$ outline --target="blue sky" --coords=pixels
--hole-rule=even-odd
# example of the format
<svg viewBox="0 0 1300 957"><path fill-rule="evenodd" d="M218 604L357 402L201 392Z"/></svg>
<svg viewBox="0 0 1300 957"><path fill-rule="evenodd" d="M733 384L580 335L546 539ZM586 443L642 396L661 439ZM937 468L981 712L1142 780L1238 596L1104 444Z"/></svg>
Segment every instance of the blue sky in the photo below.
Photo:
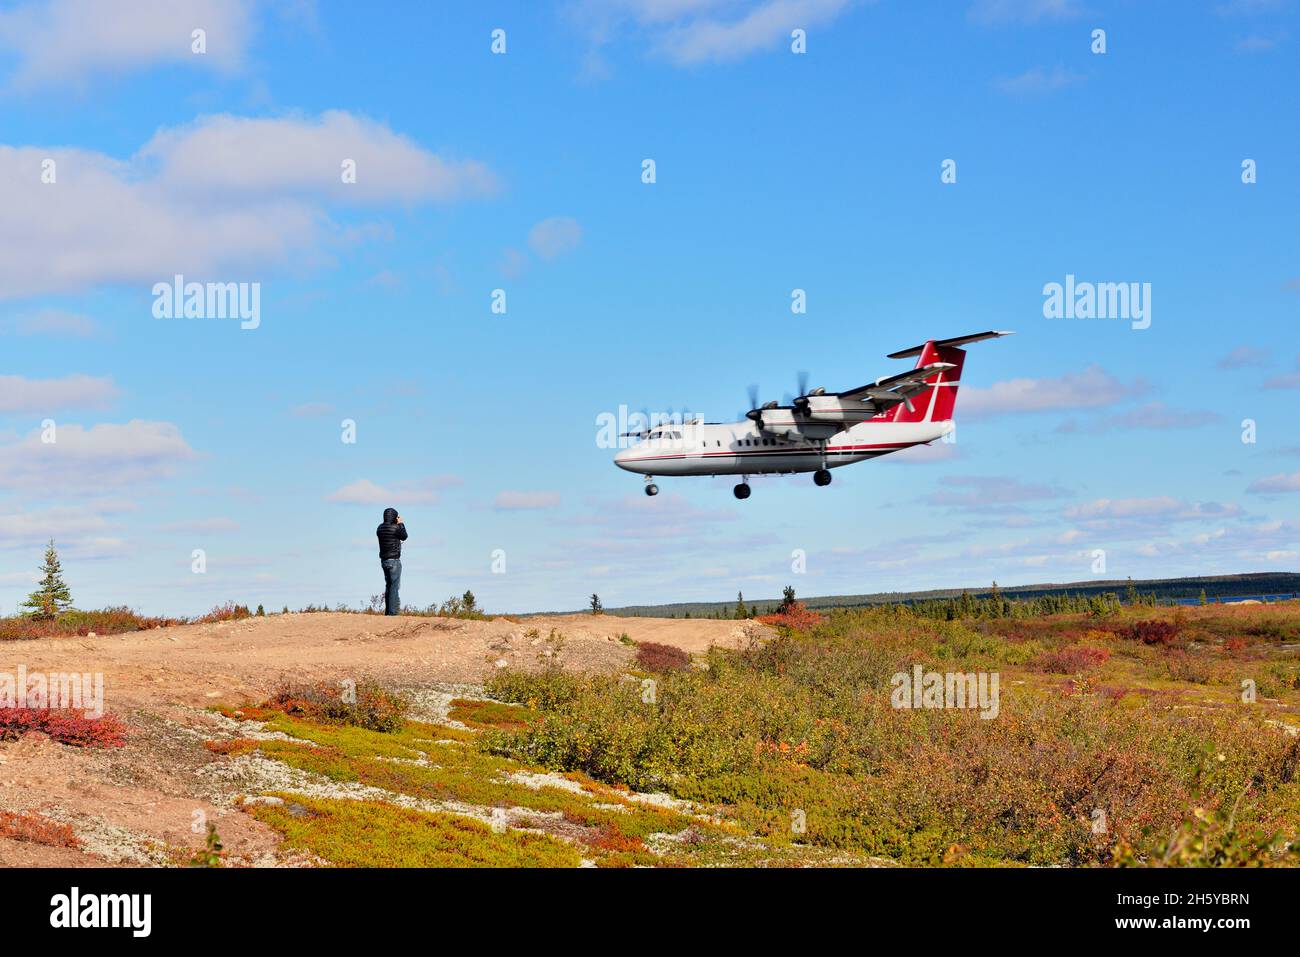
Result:
<svg viewBox="0 0 1300 957"><path fill-rule="evenodd" d="M192 615L228 599L269 606L364 601L382 589L372 532L385 505L398 506L409 526L402 599L420 606L472 588L494 612L580 607L594 590L609 604L776 596L790 582L803 594L1293 569L1300 563L1300 268L1296 243L1300 198L1300 17L1295 0L1158 3L991 0L960 4L807 0L627 0L481 4L56 0L7 4L0 16L0 224L6 252L0 275L0 610L10 610L32 588L45 539L57 538L77 604ZM925 340L993 328L1018 335L971 348L956 409L957 443L838 470L825 490L804 476L756 481L749 501L734 501L727 479L665 479L655 500L596 443L598 415L624 406L734 418L755 382L766 400L792 390L799 369L832 391L906 368L883 355ZM1070 274L1082 281L1150 283L1152 321L1044 318L1043 287ZM154 318L152 287L179 272L189 281L259 283L261 320ZM791 314L791 290L806 290L807 314ZM506 291L506 315L490 312L494 289ZM340 441L343 419L356 421L357 442ZM791 52L793 29L806 30L806 53ZM492 30L505 30L506 53L492 54ZM944 160L956 161L957 182L940 181ZM1091 52L1093 30L1105 30L1106 53ZM356 160L356 182L342 183L343 160Z"/></svg>

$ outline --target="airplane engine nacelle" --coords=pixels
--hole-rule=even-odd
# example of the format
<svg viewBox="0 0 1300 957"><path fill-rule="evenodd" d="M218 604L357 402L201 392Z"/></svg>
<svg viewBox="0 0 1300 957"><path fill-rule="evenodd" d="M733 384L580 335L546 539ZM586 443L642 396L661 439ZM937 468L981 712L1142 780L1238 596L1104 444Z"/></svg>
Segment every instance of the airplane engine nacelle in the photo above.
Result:
<svg viewBox="0 0 1300 957"><path fill-rule="evenodd" d="M831 396L807 396L806 416L814 421L847 424L854 424L874 417L880 410L873 404Z"/></svg>

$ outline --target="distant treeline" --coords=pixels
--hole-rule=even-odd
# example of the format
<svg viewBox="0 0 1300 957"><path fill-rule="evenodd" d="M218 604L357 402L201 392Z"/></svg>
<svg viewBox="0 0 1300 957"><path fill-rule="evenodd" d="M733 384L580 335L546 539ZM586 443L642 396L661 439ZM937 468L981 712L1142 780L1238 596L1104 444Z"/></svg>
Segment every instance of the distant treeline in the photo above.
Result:
<svg viewBox="0 0 1300 957"><path fill-rule="evenodd" d="M945 620L954 620L978 618L997 619L1012 617L1028 618L1063 613L1088 613L1103 615L1117 613L1123 604L1115 592L1088 594L1062 594L1052 593L1026 598L1012 598L1000 592L995 585L987 595L975 596L965 592L956 597L931 599L895 604L895 608L905 609L915 616ZM1130 594L1128 604L1158 604L1154 594L1134 593Z"/></svg>
<svg viewBox="0 0 1300 957"><path fill-rule="evenodd" d="M1051 598L1077 603L1110 595L1123 604L1167 604L1204 598L1209 601L1264 595L1300 595L1300 573L1253 573L1154 580L1115 580L1027 585L1003 589L998 596L1003 601L1040 604L1026 606L1023 615L1050 614ZM823 611L838 608L855 608L904 603L914 608L949 607L945 602L962 600L964 594L971 602L993 598L994 587L976 590L946 589L912 592L891 592L855 595L826 596L801 599L808 609ZM728 601L613 607L604 609L606 614L624 616L730 619L735 618L736 602ZM751 614L770 614L779 607L780 598L748 602ZM1091 608L1074 604L1060 607L1058 611L1087 610Z"/></svg>

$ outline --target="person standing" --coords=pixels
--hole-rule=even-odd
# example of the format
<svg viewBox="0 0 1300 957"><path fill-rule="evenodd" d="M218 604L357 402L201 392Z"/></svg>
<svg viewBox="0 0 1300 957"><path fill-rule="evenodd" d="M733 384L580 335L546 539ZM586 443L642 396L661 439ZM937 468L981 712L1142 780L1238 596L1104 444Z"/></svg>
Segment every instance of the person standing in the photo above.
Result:
<svg viewBox="0 0 1300 957"><path fill-rule="evenodd" d="M376 532L379 546L380 559L385 581L385 614L390 616L400 614L399 590L401 573L401 544L408 537L403 521L395 508L385 508L383 515L383 521L378 527Z"/></svg>

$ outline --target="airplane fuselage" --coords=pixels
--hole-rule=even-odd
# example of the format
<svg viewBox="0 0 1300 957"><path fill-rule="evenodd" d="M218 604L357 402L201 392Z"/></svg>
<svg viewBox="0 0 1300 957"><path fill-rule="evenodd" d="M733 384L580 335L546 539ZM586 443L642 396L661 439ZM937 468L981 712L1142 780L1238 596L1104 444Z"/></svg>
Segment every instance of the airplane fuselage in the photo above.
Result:
<svg viewBox="0 0 1300 957"><path fill-rule="evenodd" d="M627 471L657 476L746 475L804 473L851 464L938 439L952 431L953 421L896 422L872 419L834 433L824 440L808 438L798 434L780 434L760 429L752 422L668 425L659 426L651 432L661 432L617 453L614 463Z"/></svg>

